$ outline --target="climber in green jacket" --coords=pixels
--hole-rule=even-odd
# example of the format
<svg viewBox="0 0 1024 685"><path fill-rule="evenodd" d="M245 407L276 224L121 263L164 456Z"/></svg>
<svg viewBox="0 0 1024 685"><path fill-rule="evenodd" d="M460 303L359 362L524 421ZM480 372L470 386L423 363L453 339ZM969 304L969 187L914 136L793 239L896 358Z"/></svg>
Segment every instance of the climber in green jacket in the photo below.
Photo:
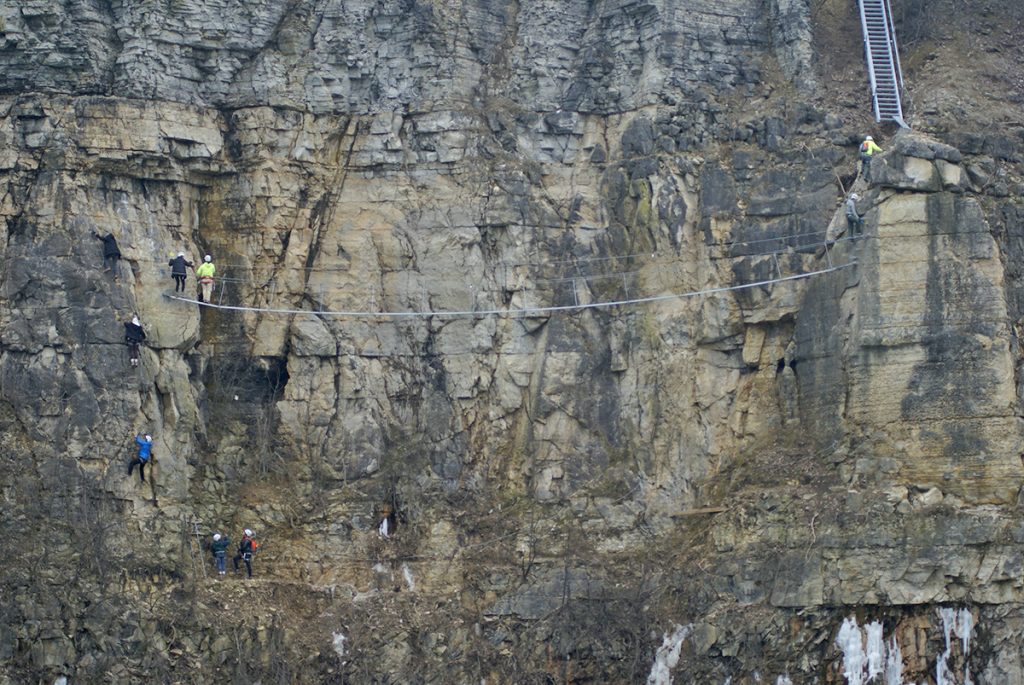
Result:
<svg viewBox="0 0 1024 685"><path fill-rule="evenodd" d="M215 268L211 255L207 254L204 258L204 263L199 266L195 272L200 284L201 290L199 294L199 302L210 302L214 280Z"/></svg>
<svg viewBox="0 0 1024 685"><path fill-rule="evenodd" d="M868 135L861 144L859 149L860 153L859 155L862 163L862 171L866 182L870 182L869 173L870 175L870 164L873 154L882 152L881 148L874 142L872 136Z"/></svg>

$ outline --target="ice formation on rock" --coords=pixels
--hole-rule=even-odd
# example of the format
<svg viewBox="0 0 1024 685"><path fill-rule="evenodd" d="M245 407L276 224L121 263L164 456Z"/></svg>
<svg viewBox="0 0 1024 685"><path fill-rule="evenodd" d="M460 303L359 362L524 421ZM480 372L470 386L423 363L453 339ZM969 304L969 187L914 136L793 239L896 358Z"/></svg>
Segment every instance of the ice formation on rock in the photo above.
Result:
<svg viewBox="0 0 1024 685"><path fill-rule="evenodd" d="M671 674L672 669L678 664L680 650L683 642L693 629L692 623L684 626L676 624L671 634L664 634L663 643L656 652L655 660L647 680L647 685L671 685L673 681Z"/></svg>
<svg viewBox="0 0 1024 685"><path fill-rule="evenodd" d="M973 628L973 617L969 609L963 608L958 610L951 607L943 607L937 610L943 626L944 650L936 662L936 685L952 685L957 681L948 664L952 651L951 638L953 634L960 639L962 656L964 663L963 685L974 685L970 674L968 662L970 651L970 639Z"/></svg>
<svg viewBox="0 0 1024 685"><path fill-rule="evenodd" d="M342 632L332 633L332 645L335 652L339 657L345 657L345 644L347 640L346 636Z"/></svg>

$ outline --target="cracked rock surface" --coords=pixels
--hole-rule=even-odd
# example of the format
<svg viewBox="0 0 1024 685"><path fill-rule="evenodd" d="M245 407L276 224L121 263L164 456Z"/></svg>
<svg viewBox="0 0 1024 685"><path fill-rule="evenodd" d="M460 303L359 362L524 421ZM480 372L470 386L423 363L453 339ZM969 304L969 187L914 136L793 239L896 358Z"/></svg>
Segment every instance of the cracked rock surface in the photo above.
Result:
<svg viewBox="0 0 1024 685"><path fill-rule="evenodd" d="M1020 525L1024 223L1024 137L1015 90L988 87L990 51L952 103L922 93L912 132L876 125L865 105L850 3L789 0L539 0L535 1L303 0L50 3L0 2L0 477L8 554L0 565L0 682L258 682L447 683L644 682L669 635L684 635L675 683L843 683L842 621L878 622L900 646L903 679L923 683L945 658L951 684L1024 682L1024 529ZM215 530L237 539L245 526L257 531L256 578L216 577L206 545ZM179 253L218 265L211 307L197 307L194 272L176 295L168 261ZM1000 23L1024 22L1020 7L995 0L963 27L965 38L1000 45ZM905 57L910 83L924 82L960 48L910 46ZM145 484L126 474L136 433L156 438ZM147 334L137 369L129 365L122 324L137 313ZM867 179L857 174L856 146L867 131L883 145ZM841 200L857 190L865 234L849 236ZM997 52L1005 79L1019 77L1024 57L1011 41ZM970 641L948 641L948 610L971 617ZM123 258L108 272L96 234L115 234Z"/></svg>

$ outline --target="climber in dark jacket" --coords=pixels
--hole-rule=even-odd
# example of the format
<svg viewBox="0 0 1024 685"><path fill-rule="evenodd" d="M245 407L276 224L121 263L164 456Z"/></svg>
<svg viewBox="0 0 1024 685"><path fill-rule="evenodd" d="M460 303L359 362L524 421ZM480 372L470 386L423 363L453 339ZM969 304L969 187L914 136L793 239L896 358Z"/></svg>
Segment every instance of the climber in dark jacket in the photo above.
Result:
<svg viewBox="0 0 1024 685"><path fill-rule="evenodd" d="M138 465L140 469L140 478L141 482L145 482L144 473L145 466L151 458L153 441L151 435L147 434L141 437L136 435L135 442L139 447L138 456L130 463L128 474L132 474L135 466Z"/></svg>
<svg viewBox="0 0 1024 685"><path fill-rule="evenodd" d="M167 264L172 267L171 275L174 279L176 284L175 288L175 292L185 292L185 282L187 274L187 268L193 267L193 263L185 259L184 253L179 253L175 258L171 259Z"/></svg>
<svg viewBox="0 0 1024 685"><path fill-rule="evenodd" d="M256 544L253 538L253 531L245 528L243 536L238 548L238 553L233 559L233 570L237 574L239 561L244 561L247 571L248 577L252 579L252 570L251 561L256 548Z"/></svg>
<svg viewBox="0 0 1024 685"><path fill-rule="evenodd" d="M211 552L214 558L215 564L219 575L225 575L226 571L226 551L230 544L230 538L227 536L223 536L219 533L215 533L210 546Z"/></svg>
<svg viewBox="0 0 1024 685"><path fill-rule="evenodd" d="M146 338L146 334L141 326L139 318L136 314L130 322L124 322L125 334L125 340L129 348L131 365L137 368L139 361L139 346Z"/></svg>
<svg viewBox="0 0 1024 685"><path fill-rule="evenodd" d="M115 236L111 233L102 236L93 230L92 235L103 242L104 271L113 271L116 278L117 272L117 262L122 256L117 243Z"/></svg>

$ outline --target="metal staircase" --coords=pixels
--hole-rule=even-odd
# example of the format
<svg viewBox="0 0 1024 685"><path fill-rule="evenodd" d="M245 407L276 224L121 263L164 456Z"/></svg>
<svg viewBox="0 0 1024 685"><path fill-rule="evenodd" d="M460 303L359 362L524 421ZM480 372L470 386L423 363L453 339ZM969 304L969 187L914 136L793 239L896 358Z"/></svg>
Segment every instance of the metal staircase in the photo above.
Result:
<svg viewBox="0 0 1024 685"><path fill-rule="evenodd" d="M859 11L864 39L866 58L876 121L894 121L903 127L907 126L903 118L901 95L903 83L890 4L889 0L858 0Z"/></svg>

